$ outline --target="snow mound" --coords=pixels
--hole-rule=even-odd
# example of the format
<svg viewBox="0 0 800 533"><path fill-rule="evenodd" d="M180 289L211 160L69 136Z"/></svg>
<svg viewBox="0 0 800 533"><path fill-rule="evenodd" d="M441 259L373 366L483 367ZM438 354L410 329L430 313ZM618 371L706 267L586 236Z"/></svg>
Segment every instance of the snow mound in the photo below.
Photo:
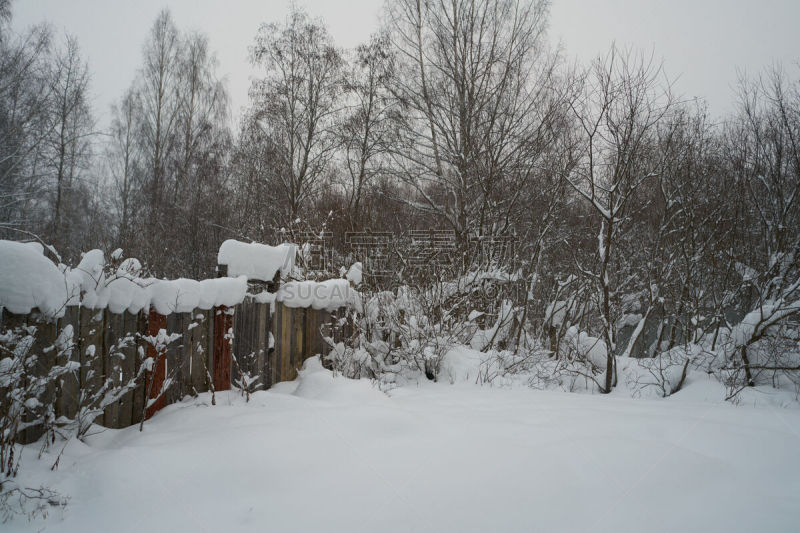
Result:
<svg viewBox="0 0 800 533"><path fill-rule="evenodd" d="M264 281L272 281L276 273L287 274L293 269L297 247L293 244L282 244L278 246L272 246L256 243L246 243L230 239L223 242L218 253L218 264L228 266L228 275L234 277L242 275L250 279Z"/></svg>
<svg viewBox="0 0 800 533"><path fill-rule="evenodd" d="M354 380L340 376L335 378L332 372L323 367L319 357L313 357L306 360L295 381L296 386L292 392L293 396L335 403L353 403L362 405L368 403L385 401L389 398L382 392L370 380Z"/></svg>
<svg viewBox="0 0 800 533"><path fill-rule="evenodd" d="M589 335L585 332L579 332L576 326L571 326L565 334L564 341L567 345L569 349L579 356L584 357L596 367L600 369L605 369L607 362L607 351L605 343L601 339Z"/></svg>

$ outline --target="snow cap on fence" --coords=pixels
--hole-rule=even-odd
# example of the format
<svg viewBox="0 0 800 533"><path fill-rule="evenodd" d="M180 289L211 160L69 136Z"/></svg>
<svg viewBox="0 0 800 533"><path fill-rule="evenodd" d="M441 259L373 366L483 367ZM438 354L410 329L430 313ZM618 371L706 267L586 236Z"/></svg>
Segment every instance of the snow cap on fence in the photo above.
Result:
<svg viewBox="0 0 800 533"><path fill-rule="evenodd" d="M173 313L187 313L196 308L207 309L221 305L232 306L239 304L244 300L247 290L247 279L244 275L236 278L221 278L198 281L182 278L174 280L156 280L147 287L150 298L150 304L159 314L166 315Z"/></svg>
<svg viewBox="0 0 800 533"><path fill-rule="evenodd" d="M44 256L44 247L38 243L24 243L0 240L0 308L4 308L14 314L29 314L33 308L37 308L46 315L53 317L63 316L65 307L71 295L70 288L64 275L54 263Z"/></svg>
<svg viewBox="0 0 800 533"><path fill-rule="evenodd" d="M46 315L56 317L63 316L65 306L79 305L91 309L106 309L117 315L126 311L135 314L152 306L157 312L164 315L188 312L195 308L208 309L222 305L233 306L243 302L247 291L247 280L245 276L197 281L188 279L162 280L151 278L140 278L141 264L134 258L126 259L115 272L108 274L103 251L93 250L85 253L77 267L71 269L63 265L57 266L43 254L43 246L37 243L24 243L0 240L0 306L15 314L29 314L35 307Z"/></svg>
<svg viewBox="0 0 800 533"><path fill-rule="evenodd" d="M322 309L333 310L347 306L360 306L360 300L359 293L351 287L348 279L333 279L320 282L312 281L294 281L283 284L276 295L276 300L291 308L304 307L311 307L318 310Z"/></svg>
<svg viewBox="0 0 800 533"><path fill-rule="evenodd" d="M297 249L296 245L287 243L276 246L272 246L256 243L246 243L230 239L223 242L219 250L217 263L228 267L228 276L238 276L243 275L251 280L272 281L278 271L283 275L288 275L294 267L294 262Z"/></svg>

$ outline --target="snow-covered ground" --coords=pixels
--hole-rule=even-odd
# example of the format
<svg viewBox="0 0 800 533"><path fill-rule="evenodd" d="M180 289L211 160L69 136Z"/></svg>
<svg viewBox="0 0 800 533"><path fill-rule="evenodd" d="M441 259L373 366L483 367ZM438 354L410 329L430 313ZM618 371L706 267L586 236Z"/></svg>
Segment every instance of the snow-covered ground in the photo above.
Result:
<svg viewBox="0 0 800 533"><path fill-rule="evenodd" d="M479 386L466 382L409 385L384 393L369 382L334 377L312 359L298 380L255 394L248 404L234 392L217 394L217 406L210 406L210 395L170 406L139 429L107 430L91 437L88 443L70 442L57 472L50 473L51 455L37 462L34 447L27 447L22 482L28 485L46 484L71 498L65 509L53 509L46 520L17 518L0 527L4 531L208 531L368 531L372 532L449 531L797 531L800 516L800 409L738 405L703 400L702 383L670 399L632 399L623 394L606 396Z"/></svg>

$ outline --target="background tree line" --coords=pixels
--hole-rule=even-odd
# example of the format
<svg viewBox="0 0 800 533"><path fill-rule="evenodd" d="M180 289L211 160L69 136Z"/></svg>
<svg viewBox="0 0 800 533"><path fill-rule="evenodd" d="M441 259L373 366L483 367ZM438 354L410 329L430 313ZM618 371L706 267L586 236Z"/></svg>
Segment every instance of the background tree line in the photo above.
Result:
<svg viewBox="0 0 800 533"><path fill-rule="evenodd" d="M477 267L470 239L511 236L517 242L514 259L501 267L518 271L525 284L525 318L545 327L551 301L577 302L573 319L610 346L602 387L609 391L616 382L613 353L655 353L735 322L730 309L762 309L759 325L735 348L746 361L747 344L795 314L800 253L800 80L795 69L771 68L756 76L741 76L736 110L722 120L710 116L701 101L682 101L653 55L613 47L588 65L571 65L547 40L548 2L544 0L394 0L387 4L385 28L354 51L338 48L323 23L294 6L285 20L262 25L249 51L255 77L247 110L233 128L228 97L207 35L180 31L167 10L159 14L145 39L137 78L113 107L110 131L97 132L87 97L91 73L74 38L57 36L45 25L17 34L10 29L11 1L0 0L0 233L15 240L35 233L70 260L90 247L118 248L142 259L156 275L199 277L212 276L218 246L227 237L271 243L292 239L298 230L326 228L338 236L351 230L398 231L433 227L453 230L457 244L457 274ZM618 325L632 315L640 326L622 343ZM657 315L656 342L643 346L647 322Z"/></svg>

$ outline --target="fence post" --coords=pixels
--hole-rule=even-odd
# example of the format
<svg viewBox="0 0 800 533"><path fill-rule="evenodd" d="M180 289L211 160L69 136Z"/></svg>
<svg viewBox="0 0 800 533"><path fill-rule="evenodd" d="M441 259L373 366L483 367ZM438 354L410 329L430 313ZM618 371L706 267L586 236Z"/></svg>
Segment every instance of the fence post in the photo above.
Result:
<svg viewBox="0 0 800 533"><path fill-rule="evenodd" d="M166 366L167 362L165 350L157 351L154 342L149 342L147 348L147 357L152 359L154 362L153 370L147 373L150 385L149 392L149 399L158 398L153 404L146 408L145 415L145 419L149 419L155 413L166 406L166 396L162 393L159 398L166 376ZM159 314L152 306L149 311L148 320L148 335L153 338L157 337L160 330L166 328L166 316Z"/></svg>
<svg viewBox="0 0 800 533"><path fill-rule="evenodd" d="M233 333L233 313L235 308L229 308L225 305L214 308L213 371L213 385L215 391L230 390L231 386L231 374L232 356L231 336ZM217 270L217 278L227 276L227 265L218 265Z"/></svg>

